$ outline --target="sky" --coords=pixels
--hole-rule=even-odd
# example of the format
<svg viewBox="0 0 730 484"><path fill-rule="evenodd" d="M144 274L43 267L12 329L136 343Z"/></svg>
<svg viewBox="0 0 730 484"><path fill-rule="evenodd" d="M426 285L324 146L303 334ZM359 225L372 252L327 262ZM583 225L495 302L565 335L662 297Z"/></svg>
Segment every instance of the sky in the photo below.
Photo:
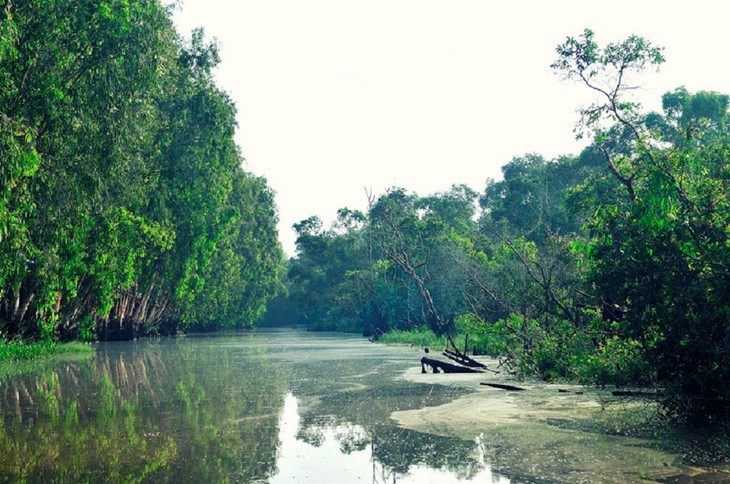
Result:
<svg viewBox="0 0 730 484"><path fill-rule="evenodd" d="M238 109L237 141L246 160L245 169L265 178L276 193L280 240L287 255L295 255L294 223L316 214L327 224L334 219L339 208L367 210L367 192L378 196L394 185L425 195L448 190L454 184L464 183L481 193L488 178L501 179L501 167L514 157L537 151L547 158L579 153L585 142L576 141L573 131L578 109L594 99L586 88L552 73L549 66L555 59L555 47L569 36L579 36L585 27L594 30L598 44L619 41L634 33L664 47L666 62L659 71L645 72L635 95L647 110L660 110L662 94L683 85L691 92L702 90L730 93L730 64L727 33L730 5L726 0L675 2L648 0L577 1L397 0L182 0L173 17L180 33L188 37L193 28L200 27L220 44L221 63L215 73L217 84L231 96Z"/></svg>

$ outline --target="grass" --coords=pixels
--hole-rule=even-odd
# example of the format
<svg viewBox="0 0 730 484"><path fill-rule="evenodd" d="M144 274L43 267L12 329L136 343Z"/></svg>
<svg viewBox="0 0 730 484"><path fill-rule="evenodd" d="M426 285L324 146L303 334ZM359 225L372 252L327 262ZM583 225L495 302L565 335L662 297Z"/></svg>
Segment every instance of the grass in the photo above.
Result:
<svg viewBox="0 0 730 484"><path fill-rule="evenodd" d="M47 356L68 353L90 353L94 350L90 345L78 342L58 343L48 341L42 342L26 342L15 340L4 342L0 342L0 362L7 362L29 360Z"/></svg>
<svg viewBox="0 0 730 484"><path fill-rule="evenodd" d="M16 340L0 342L0 381L9 377L16 377L24 373L50 370L61 361L80 361L90 359L94 351L91 345L79 342L72 342L59 344L54 342L24 342Z"/></svg>
<svg viewBox="0 0 730 484"><path fill-rule="evenodd" d="M438 351L447 347L447 341L445 336L437 336L430 329L422 327L407 331L395 330L391 330L379 336L377 341L386 344L398 344L427 347L431 348Z"/></svg>

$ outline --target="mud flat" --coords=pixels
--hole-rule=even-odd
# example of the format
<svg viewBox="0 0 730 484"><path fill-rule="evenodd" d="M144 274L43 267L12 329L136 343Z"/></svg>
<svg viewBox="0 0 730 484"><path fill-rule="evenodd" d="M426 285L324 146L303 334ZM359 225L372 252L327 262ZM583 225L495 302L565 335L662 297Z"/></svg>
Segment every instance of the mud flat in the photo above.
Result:
<svg viewBox="0 0 730 484"><path fill-rule="evenodd" d="M730 482L730 473L727 468L693 467L683 464L681 455L667 451L661 441L617 435L623 422L627 425L648 417L653 411L653 405L639 399L626 401L613 398L609 391L590 390L580 386L546 384L539 382L516 384L528 391L514 392L483 386L481 382L516 383L483 374L423 374L416 368L404 373L401 378L415 382L456 386L471 389L471 393L443 405L393 413L392 417L401 427L427 433L475 441L492 469L520 482L692 482L697 479L707 482ZM615 431L610 434L605 431L607 420Z"/></svg>

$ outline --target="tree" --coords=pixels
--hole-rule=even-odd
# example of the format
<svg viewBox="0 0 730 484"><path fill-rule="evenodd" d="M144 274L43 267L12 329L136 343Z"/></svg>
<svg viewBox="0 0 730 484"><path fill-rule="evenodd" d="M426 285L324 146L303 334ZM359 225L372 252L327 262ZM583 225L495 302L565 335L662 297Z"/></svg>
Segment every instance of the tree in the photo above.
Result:
<svg viewBox="0 0 730 484"><path fill-rule="evenodd" d="M363 293L361 277L366 273L368 256L363 225L366 217L360 211L343 208L338 211L337 219L329 229L325 230L321 220L317 216L310 217L294 225L297 235L297 258L290 261L288 275L289 299L297 306L299 313L299 321L305 323L312 329L349 331L366 333L369 320L364 314L368 306L367 295Z"/></svg>
<svg viewBox="0 0 730 484"><path fill-rule="evenodd" d="M264 181L244 172L242 157L232 138L236 127L234 103L213 83L212 70L218 61L215 43L206 41L201 30L193 33L191 42L184 42L174 30L169 10L157 0L129 0L61 2L53 1L2 2L0 20L0 156L0 330L10 336L45 337L130 337L141 331L171 330L190 323L231 324L236 313L238 324L250 324L261 315L263 304L277 289L275 277L280 251L276 240L273 198ZM214 323L213 308L213 300L226 307ZM219 276L224 282L216 288L210 283Z"/></svg>
<svg viewBox="0 0 730 484"><path fill-rule="evenodd" d="M497 226L508 235L518 234L541 245L545 243L551 235L576 233L580 231L581 219L568 212L565 203L565 199L570 190L581 183L587 176L596 171L595 165L585 158L563 157L553 160L545 160L540 154L528 154L514 159L502 167L503 179L499 181L488 180L487 185L480 199L482 214L480 222L483 229L490 224Z"/></svg>
<svg viewBox="0 0 730 484"><path fill-rule="evenodd" d="M671 92L665 93L662 97L662 103L664 114L653 113L647 114L645 122L648 128L656 130L661 139L668 141L677 146L684 144L695 145L702 143L713 142L727 136L729 128L727 111L730 100L730 96L714 92L701 91L694 94L689 93L684 87L680 87Z"/></svg>
<svg viewBox="0 0 730 484"><path fill-rule="evenodd" d="M454 270L449 253L455 246L450 235L475 231L475 224L471 219L474 212L476 194L464 186L456 186L449 192L421 199L398 188L392 189L376 201L371 207L369 213L373 230L375 243L382 257L397 267L417 291L422 306L420 321L427 324L436 334L445 334L449 340L454 328L454 318L462 312L465 305L462 289L466 279L464 273ZM458 352L456 345L451 341L452 346Z"/></svg>
<svg viewBox="0 0 730 484"><path fill-rule="evenodd" d="M694 139L700 143L685 143L678 138L669 146L658 143L644 125L636 104L625 102L622 97L626 90L625 73L663 62L661 51L642 38L633 36L623 42L600 48L592 41L592 32L586 31L581 39L569 39L557 48L559 57L554 66L602 94L605 101L586 110L588 127L595 127L595 146L601 150L611 172L627 196L601 200L588 216L588 225L593 239L584 248L592 261L591 278L597 295L619 323L622 337L637 340L655 372L658 384L665 388L664 408L672 417L694 423L725 421L730 417L730 392L721 382L727 381L730 329L730 282L728 278L730 255L727 228L730 224L730 212L728 202L728 146L725 138ZM722 96L699 96L694 115L690 95L681 89L665 96L666 124L694 132L696 116L708 115L716 124L726 118L727 103ZM627 155L613 155L605 146L609 132L599 125L599 115L609 114L633 136L633 150ZM599 88L593 79L599 73L607 74L613 83Z"/></svg>

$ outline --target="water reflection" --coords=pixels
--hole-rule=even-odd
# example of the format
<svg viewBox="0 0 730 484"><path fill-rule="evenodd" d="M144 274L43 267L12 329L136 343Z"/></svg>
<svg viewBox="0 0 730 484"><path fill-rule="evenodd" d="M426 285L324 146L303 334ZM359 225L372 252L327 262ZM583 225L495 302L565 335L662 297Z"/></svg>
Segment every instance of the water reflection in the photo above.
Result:
<svg viewBox="0 0 730 484"><path fill-rule="evenodd" d="M246 482L266 478L276 470L277 423L285 392L284 374L264 358L245 358L246 376L242 378L241 365L225 355L219 359L198 351L193 344L108 345L99 350L94 358L86 362L61 364L40 373L31 373L2 381L2 418L0 422L0 480L61 481L123 481L127 482L164 480L210 482L233 479Z"/></svg>
<svg viewBox="0 0 730 484"><path fill-rule="evenodd" d="M484 459L479 442L451 447L455 442L451 439L435 438L396 427L384 422L369 429L350 422L324 418L315 423L310 419L307 424L300 414L298 400L291 394L287 394L279 425L279 436L281 447L278 472L271 480L272 484L290 482L342 483L347 482L400 483L449 482L469 480L480 482L507 483L507 479L492 474ZM466 459L458 458L462 452Z"/></svg>
<svg viewBox="0 0 730 484"><path fill-rule="evenodd" d="M356 482L453 482L471 479L486 483L494 480L476 442L433 436L398 427L390 417L391 412L442 404L461 394L464 390L394 380L413 360L413 353L369 344L358 339L339 336L314 336L301 333L275 333L271 334L189 338L131 343L100 344L95 355L87 360L64 362L0 378L0 481L63 482L93 481L154 482Z"/></svg>

